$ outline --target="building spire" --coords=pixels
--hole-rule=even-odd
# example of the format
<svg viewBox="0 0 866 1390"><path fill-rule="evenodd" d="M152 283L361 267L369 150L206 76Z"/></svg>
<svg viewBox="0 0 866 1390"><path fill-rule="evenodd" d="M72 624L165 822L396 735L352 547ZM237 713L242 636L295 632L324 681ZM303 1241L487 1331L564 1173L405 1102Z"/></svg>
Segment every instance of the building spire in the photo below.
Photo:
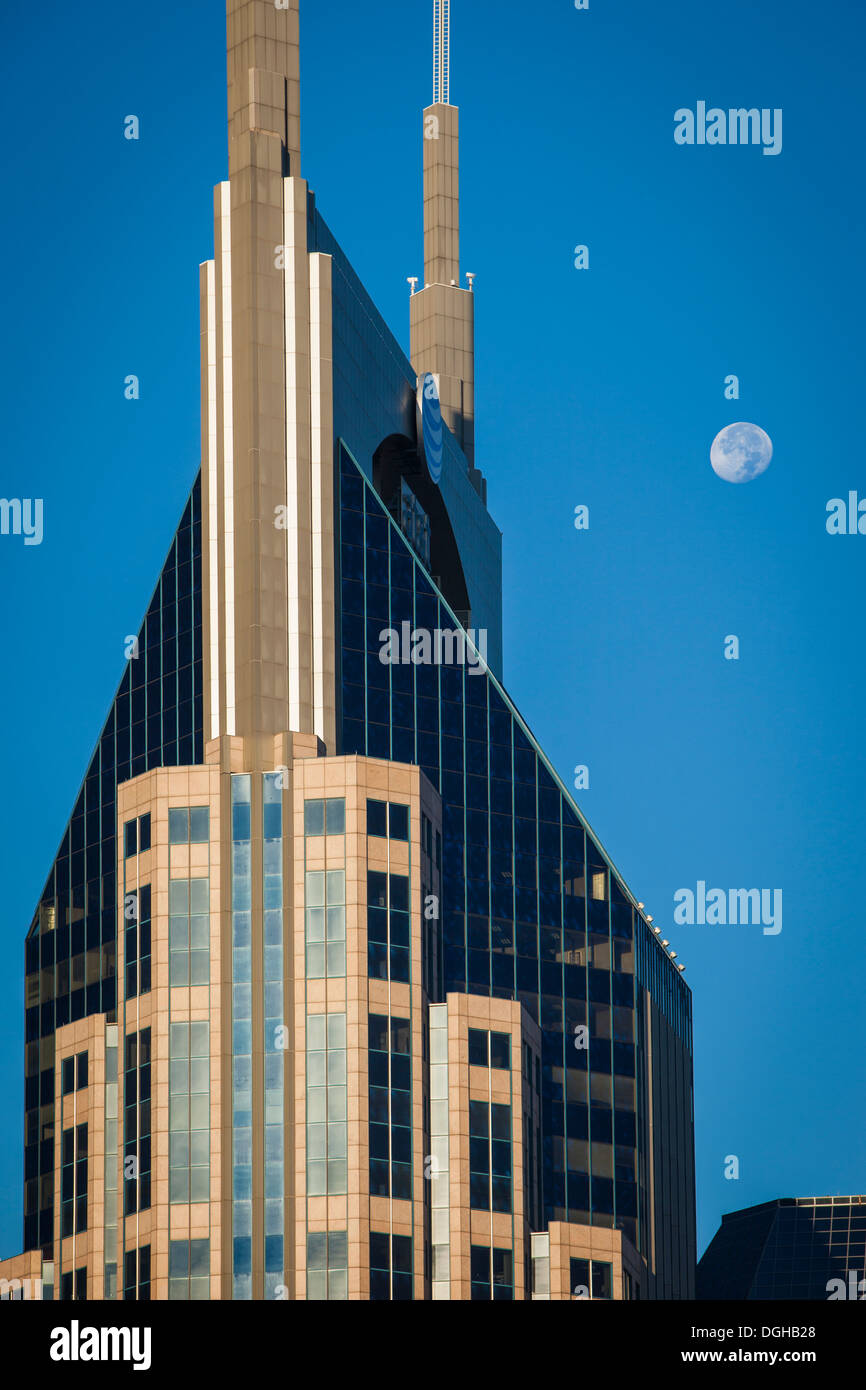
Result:
<svg viewBox="0 0 866 1390"><path fill-rule="evenodd" d="M433 104L450 104L450 0L434 0L434 57L433 80Z"/></svg>
<svg viewBox="0 0 866 1390"><path fill-rule="evenodd" d="M459 284L459 110L450 104L450 0L433 0L434 18L433 104L425 110L423 135L425 285L440 284Z"/></svg>
<svg viewBox="0 0 866 1390"><path fill-rule="evenodd" d="M262 147L279 140L284 152L282 173L300 175L299 20L299 0L286 0L279 5L273 0L227 0L227 44L229 151L230 174L249 165L251 145Z"/></svg>
<svg viewBox="0 0 866 1390"><path fill-rule="evenodd" d="M214 260L203 266L201 284L202 340L203 615L206 737L234 736L255 741L273 757L273 739L286 733L315 734L333 751L336 736L333 608L331 323L330 258L311 249L308 240L309 192L300 172L299 75L299 0L226 0L230 178L216 188Z"/></svg>
<svg viewBox="0 0 866 1390"><path fill-rule="evenodd" d="M460 286L459 145L459 109L450 103L450 0L433 0L434 33L433 104L424 110L422 131L424 246L424 287L410 298L412 362L420 378L431 372L439 379L439 395L443 416L462 448L471 467L474 462L474 294Z"/></svg>

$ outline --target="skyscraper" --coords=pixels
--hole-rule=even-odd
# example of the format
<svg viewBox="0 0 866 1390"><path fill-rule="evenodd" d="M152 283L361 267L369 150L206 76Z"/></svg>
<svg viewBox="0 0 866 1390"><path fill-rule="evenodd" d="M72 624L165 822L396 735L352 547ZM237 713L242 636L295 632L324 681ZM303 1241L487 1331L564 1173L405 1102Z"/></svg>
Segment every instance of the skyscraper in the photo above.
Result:
<svg viewBox="0 0 866 1390"><path fill-rule="evenodd" d="M4 1278L38 1280L57 1298L367 1299L682 1298L693 1296L695 1244L690 990L503 688L500 543L475 455L474 290L460 275L458 109L450 104L449 0L434 0L434 101L422 114L425 283L411 295L411 362L405 358L319 212L300 165L298 4L227 0L229 176L214 193L214 258L201 266L202 464L27 935L24 1253L0 1266Z"/></svg>
<svg viewBox="0 0 866 1390"><path fill-rule="evenodd" d="M727 1213L697 1266L696 1297L703 1300L763 1300L784 1299L830 1301L866 1299L866 1195L779 1199Z"/></svg>

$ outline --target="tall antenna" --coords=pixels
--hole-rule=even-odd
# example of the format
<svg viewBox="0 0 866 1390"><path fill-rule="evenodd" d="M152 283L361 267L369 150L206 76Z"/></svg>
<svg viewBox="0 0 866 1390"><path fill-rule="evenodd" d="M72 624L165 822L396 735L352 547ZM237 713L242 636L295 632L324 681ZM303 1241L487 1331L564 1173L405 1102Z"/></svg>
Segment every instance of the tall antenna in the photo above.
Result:
<svg viewBox="0 0 866 1390"><path fill-rule="evenodd" d="M433 104L450 104L450 0L434 0L434 53L433 76Z"/></svg>

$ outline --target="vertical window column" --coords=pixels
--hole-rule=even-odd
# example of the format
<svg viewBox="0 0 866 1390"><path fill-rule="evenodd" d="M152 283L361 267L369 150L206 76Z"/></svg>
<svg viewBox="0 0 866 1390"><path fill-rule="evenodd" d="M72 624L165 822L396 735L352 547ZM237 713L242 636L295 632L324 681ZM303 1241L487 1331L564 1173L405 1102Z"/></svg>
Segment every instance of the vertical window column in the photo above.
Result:
<svg viewBox="0 0 866 1390"><path fill-rule="evenodd" d="M147 1245L139 1248L126 1251L124 1257L124 1289L123 1296L125 1301L150 1301L151 1246Z"/></svg>
<svg viewBox="0 0 866 1390"><path fill-rule="evenodd" d="M505 1213L512 1213L512 1201L511 1109L511 1105L469 1100L470 1146L470 1206L474 1209Z"/></svg>
<svg viewBox="0 0 866 1390"><path fill-rule="evenodd" d="M432 1166L430 1177L432 1271L432 1296L434 1301L450 1299L450 1209L449 1166L450 1156L448 1102L448 1005L438 1004L429 1007L430 1065L430 1134Z"/></svg>
<svg viewBox="0 0 866 1390"><path fill-rule="evenodd" d="M118 1086L117 1082L118 1066L118 1025L107 1025L105 1039L105 1074L104 1097L105 1131L104 1181L104 1300L113 1300L117 1298L117 1263L116 1259L118 1206Z"/></svg>
<svg viewBox="0 0 866 1390"><path fill-rule="evenodd" d="M413 1292L412 1240L411 1236L393 1235L370 1231L370 1301L413 1301Z"/></svg>
<svg viewBox="0 0 866 1390"><path fill-rule="evenodd" d="M151 990L151 886L147 884L125 893L124 904L125 933L124 938L125 999L130 999Z"/></svg>
<svg viewBox="0 0 866 1390"><path fill-rule="evenodd" d="M126 1036L126 1047L124 1080L124 1216L150 1208L151 1195L151 1030L148 1028Z"/></svg>
<svg viewBox="0 0 866 1390"><path fill-rule="evenodd" d="M169 1171L171 1203L205 1202L210 1198L209 1148L210 1144L209 1115L209 1026L207 1022L181 1023L170 1025L170 1164Z"/></svg>
<svg viewBox="0 0 866 1390"><path fill-rule="evenodd" d="M550 1300L550 1265L549 1232L531 1233L531 1296L533 1300Z"/></svg>
<svg viewBox="0 0 866 1390"><path fill-rule="evenodd" d="M410 1021L406 1019L370 1014L368 1018L369 1040L370 1194L410 1201L412 1193L412 1159Z"/></svg>
<svg viewBox="0 0 866 1390"><path fill-rule="evenodd" d="M346 1014L330 1013L308 1016L306 1056L307 1062L307 1196L339 1195L347 1193L347 1099Z"/></svg>
<svg viewBox="0 0 866 1390"><path fill-rule="evenodd" d="M210 898L208 877L172 878L169 884L169 903L170 985L177 986L207 984L209 980L209 964Z"/></svg>
<svg viewBox="0 0 866 1390"><path fill-rule="evenodd" d="M307 1301L345 1301L348 1297L348 1244L346 1231L308 1232L307 1243Z"/></svg>
<svg viewBox="0 0 866 1390"><path fill-rule="evenodd" d="M151 990L151 968L152 964L151 953L151 886L147 884L141 887L139 895L138 951L139 957L138 982L139 993L144 994Z"/></svg>
<svg viewBox="0 0 866 1390"><path fill-rule="evenodd" d="M71 1126L62 1132L61 1162L61 1237L85 1232L87 1228L88 1154L88 1127L85 1123Z"/></svg>
<svg viewBox="0 0 866 1390"><path fill-rule="evenodd" d="M264 1099L265 1121L265 1209L264 1292L266 1298L273 1297L284 1282L284 1073L285 1058L283 969L284 963L283 822L281 773L268 773L263 776L263 893L264 915Z"/></svg>
<svg viewBox="0 0 866 1390"><path fill-rule="evenodd" d="M306 974L308 979L344 978L346 973L346 942L345 869L322 871L305 871Z"/></svg>
<svg viewBox="0 0 866 1390"><path fill-rule="evenodd" d="M202 1239L170 1241L169 1250L169 1300L180 1300L207 1301L210 1296L210 1240Z"/></svg>
<svg viewBox="0 0 866 1390"><path fill-rule="evenodd" d="M252 964L251 924L251 780L249 773L232 776L232 1126L232 1173L233 1299L244 1300L252 1299L252 1025L251 986Z"/></svg>
<svg viewBox="0 0 866 1390"><path fill-rule="evenodd" d="M410 983L410 945L409 880L407 875L367 870L368 973L370 977Z"/></svg>

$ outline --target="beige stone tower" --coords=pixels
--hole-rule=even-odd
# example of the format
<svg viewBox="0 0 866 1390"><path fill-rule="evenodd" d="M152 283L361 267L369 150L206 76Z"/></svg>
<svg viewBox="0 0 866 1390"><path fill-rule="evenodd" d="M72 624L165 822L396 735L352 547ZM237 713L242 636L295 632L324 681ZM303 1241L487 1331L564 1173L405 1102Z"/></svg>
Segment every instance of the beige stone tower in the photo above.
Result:
<svg viewBox="0 0 866 1390"><path fill-rule="evenodd" d="M315 733L332 752L335 738L332 463L331 258L307 251L307 185L300 175L298 0L279 10L270 0L228 0L229 180L215 189L215 256L201 268L204 581L205 737Z"/></svg>
<svg viewBox="0 0 866 1390"><path fill-rule="evenodd" d="M471 468L474 464L475 422L474 385L474 297L471 290L460 287L459 143L459 109L450 104L450 0L434 0L434 101L424 112L422 130L424 201L424 287L410 299L411 358L419 379L429 372L437 378L442 414L465 453Z"/></svg>

